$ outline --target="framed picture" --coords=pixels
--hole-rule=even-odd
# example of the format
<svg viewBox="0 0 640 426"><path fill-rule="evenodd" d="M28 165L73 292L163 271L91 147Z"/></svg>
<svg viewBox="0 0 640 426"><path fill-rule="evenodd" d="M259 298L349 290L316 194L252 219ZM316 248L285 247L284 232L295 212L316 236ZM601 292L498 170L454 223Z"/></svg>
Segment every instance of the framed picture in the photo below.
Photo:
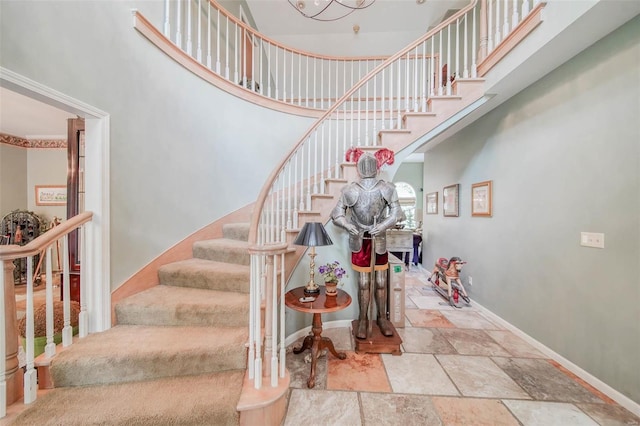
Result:
<svg viewBox="0 0 640 426"><path fill-rule="evenodd" d="M37 206L62 206L66 205L67 199L67 187L60 185L35 185L35 202Z"/></svg>
<svg viewBox="0 0 640 426"><path fill-rule="evenodd" d="M459 216L459 184L455 184L443 188L443 216L455 217Z"/></svg>
<svg viewBox="0 0 640 426"><path fill-rule="evenodd" d="M492 217L492 181L485 181L473 184L472 183L471 196L472 216L477 216Z"/></svg>
<svg viewBox="0 0 640 426"><path fill-rule="evenodd" d="M431 192L426 195L426 214L437 214L438 212L438 192Z"/></svg>

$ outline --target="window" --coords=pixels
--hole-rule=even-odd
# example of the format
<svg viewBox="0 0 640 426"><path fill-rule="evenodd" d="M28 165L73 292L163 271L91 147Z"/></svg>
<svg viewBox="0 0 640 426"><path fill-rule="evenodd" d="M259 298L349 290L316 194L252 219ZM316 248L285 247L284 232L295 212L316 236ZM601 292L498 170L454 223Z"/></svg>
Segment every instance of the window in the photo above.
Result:
<svg viewBox="0 0 640 426"><path fill-rule="evenodd" d="M405 228L415 229L417 224L415 215L416 211L416 193L412 186L405 182L399 182L395 183L399 199L400 205L405 215L406 219L404 222Z"/></svg>

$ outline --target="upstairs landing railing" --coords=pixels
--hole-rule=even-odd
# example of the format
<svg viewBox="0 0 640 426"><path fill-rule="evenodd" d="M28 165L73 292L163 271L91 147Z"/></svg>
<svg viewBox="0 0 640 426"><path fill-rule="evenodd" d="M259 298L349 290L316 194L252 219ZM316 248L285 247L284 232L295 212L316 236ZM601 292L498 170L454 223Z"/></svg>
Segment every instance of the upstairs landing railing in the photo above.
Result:
<svg viewBox="0 0 640 426"><path fill-rule="evenodd" d="M349 58L314 54L286 46L261 34L247 24L224 9L214 0L164 0L164 20L161 26L162 34L187 54L212 72L234 84L238 84L246 90L275 101L306 108L323 110L331 106L351 87L365 75L385 60L388 56L378 56Z"/></svg>
<svg viewBox="0 0 640 426"><path fill-rule="evenodd" d="M77 229L79 231L81 272L80 283L79 339L88 335L88 320L86 272L90 267L92 240L86 226L92 220L93 212L83 212L40 235L32 241L22 246L16 245L0 245L0 260L3 266L3 272L0 276L0 305L2 309L0 316L0 372L0 418L5 417L7 412L7 405L16 401L22 393L24 404L29 404L35 401L37 396L38 380L34 362L34 256L45 256L44 264L46 292L46 343L44 357L51 358L56 355L56 346L54 342L53 249L63 243L61 252L63 266L62 273L63 315L62 345L66 347L73 344L73 329L71 325L70 269L69 258L69 234ZM26 362L24 376L18 362L18 341L17 318L13 277L14 263L15 259L26 259L26 323L25 344ZM23 389L18 388L23 382Z"/></svg>
<svg viewBox="0 0 640 426"><path fill-rule="evenodd" d="M265 273L269 268L268 264L278 264L274 258L268 261L259 253L274 250L281 252L288 246L288 232L298 229L302 224L301 214L313 210L312 195L327 194L326 181L340 177L346 151L351 147L376 147L380 130L401 129L403 116L407 113L430 113L430 99L452 96L453 81L478 77L478 64L494 52L515 28L519 26L539 3L537 0L476 0L419 39L378 65L353 86L317 120L276 168L264 186L256 203L249 239L252 246L251 297L257 302L252 306L251 329L256 331L251 335L249 369L256 389L262 385L261 373L271 374L272 387L279 381L274 375L283 376L285 360L284 338L280 337L280 359L275 361L277 329L265 328L264 335L260 333L260 305L257 301L264 301L266 315L270 324L284 324L283 309L277 310L276 298L265 298L264 294L274 295L275 289L280 289L279 300L283 300L286 272L283 265L280 275ZM264 358L272 367L279 361L281 368L263 369L262 344L265 340L272 342L271 358Z"/></svg>

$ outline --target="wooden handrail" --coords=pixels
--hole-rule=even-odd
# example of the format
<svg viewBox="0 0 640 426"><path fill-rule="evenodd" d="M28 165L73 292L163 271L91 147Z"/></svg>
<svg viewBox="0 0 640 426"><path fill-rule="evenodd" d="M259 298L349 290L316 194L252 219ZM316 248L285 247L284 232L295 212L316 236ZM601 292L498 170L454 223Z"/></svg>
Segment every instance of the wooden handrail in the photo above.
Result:
<svg viewBox="0 0 640 426"><path fill-rule="evenodd" d="M463 16L477 5L478 0L472 0L466 7L461 9L448 19L427 32L426 34L393 55L389 57L382 63L377 66L367 74L358 82L345 92L337 102L326 110L322 116L315 122L299 140L273 171L265 183L260 193L256 202L256 214L254 214L251 222L249 236L249 244L257 244L258 229L261 218L261 213L265 202L278 175L285 165L291 160L294 155L312 133L319 128L321 124L347 101L349 100L352 95L382 70L387 68L387 66L413 50L428 39L434 36L460 17Z"/></svg>
<svg viewBox="0 0 640 426"><path fill-rule="evenodd" d="M57 226L40 235L32 241L22 246L14 245L0 246L0 261L12 260L24 257L33 256L40 253L50 245L63 236L69 233L84 224L92 220L93 212L88 211L79 214L61 223Z"/></svg>

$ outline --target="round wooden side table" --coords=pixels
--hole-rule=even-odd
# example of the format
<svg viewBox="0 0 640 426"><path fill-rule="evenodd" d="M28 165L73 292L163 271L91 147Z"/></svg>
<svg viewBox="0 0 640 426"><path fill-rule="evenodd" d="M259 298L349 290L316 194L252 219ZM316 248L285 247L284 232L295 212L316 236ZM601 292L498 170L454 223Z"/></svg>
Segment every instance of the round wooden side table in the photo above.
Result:
<svg viewBox="0 0 640 426"><path fill-rule="evenodd" d="M322 350L326 348L338 359L345 359L347 354L337 352L330 338L322 336L322 322L321 315L324 313L336 312L344 309L350 305L352 301L351 296L343 290L337 289L337 296L326 296L325 289L322 285L319 294L315 295L315 299L311 302L302 302L300 299L306 296L304 293L304 287L295 288L289 291L285 295L285 305L294 310L301 312L313 314L312 327L312 334L305 337L302 345L298 348L294 348L293 353L297 354L301 353L307 349L311 349L312 356L310 377L307 382L308 389L315 387L315 379L317 359Z"/></svg>

